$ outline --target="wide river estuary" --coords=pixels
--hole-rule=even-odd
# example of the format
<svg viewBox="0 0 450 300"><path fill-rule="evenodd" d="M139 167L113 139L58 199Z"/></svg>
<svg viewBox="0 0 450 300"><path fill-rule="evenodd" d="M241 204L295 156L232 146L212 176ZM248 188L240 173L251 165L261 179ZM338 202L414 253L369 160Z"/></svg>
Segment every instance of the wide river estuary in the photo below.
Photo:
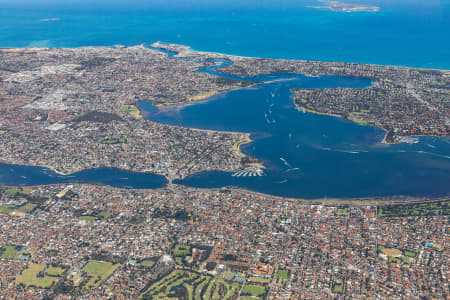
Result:
<svg viewBox="0 0 450 300"><path fill-rule="evenodd" d="M330 76L308 77L297 74L273 74L247 78L242 78L221 73L215 70L232 62L218 59L215 66L199 69L198 71L229 78L262 82L248 88L218 94L206 100L185 106L157 108L150 102L139 102L138 106L144 117L160 123L193 128L251 133L252 142L241 146L243 153L263 161L264 169L253 168L235 173L216 171L203 172L173 182L191 187L210 188L234 186L265 193L287 197L310 198L332 197L337 198L405 195L410 196L441 196L450 194L450 141L446 138L423 137L415 138L409 143L390 145L381 144L384 134L383 130L354 123L345 119L299 111L294 105L291 90L295 88L310 89L339 87L354 88L364 88L372 83L367 79ZM0 165L0 182L7 184L38 184L64 182L96 182L120 187L145 188L158 188L168 183L163 176L145 173L137 173L114 169L92 169L65 176L56 174L46 168L9 165ZM165 51L171 58L176 59L173 52Z"/></svg>

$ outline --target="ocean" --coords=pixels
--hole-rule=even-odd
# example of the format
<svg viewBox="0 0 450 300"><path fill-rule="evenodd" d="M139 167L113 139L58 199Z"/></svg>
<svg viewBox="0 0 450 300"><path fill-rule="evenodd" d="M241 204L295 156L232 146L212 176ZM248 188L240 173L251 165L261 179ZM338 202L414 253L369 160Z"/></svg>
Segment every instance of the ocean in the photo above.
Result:
<svg viewBox="0 0 450 300"><path fill-rule="evenodd" d="M353 62L441 69L450 69L450 1L392 1L382 0L360 1L355 3L380 6L380 12L365 12L345 13L307 7L321 4L316 1L217 1L212 4L207 0L187 1L153 1L149 3L133 0L124 5L115 0L81 5L79 0L74 0L64 7L56 1L45 2L34 0L19 2L13 6L4 4L0 1L0 47L69 47L149 44L156 41L188 45L197 50L216 52L243 56ZM220 94L212 97L209 102L161 112L150 103L140 103L139 107L149 119L164 123L197 128L250 132L254 142L242 146L243 152L265 162L264 176L231 176L235 174L215 171L197 174L175 182L194 187L212 187L235 186L276 195L305 198L334 197L365 197L403 195L412 196L441 196L450 194L450 139L427 137L417 139L417 143L383 146L379 144L384 132L379 129L360 125L337 118L300 112L294 108L289 90L294 87L311 88L324 88L334 86L362 88L370 83L364 79L333 77L308 78L300 75L276 74L274 78L294 76L294 80L263 84L256 87ZM40 184L62 182L97 182L121 187L156 188L164 186L167 182L162 176L136 173L114 169L91 169L67 176L58 175L45 168L2 164L0 168L0 182L6 184ZM211 69L205 71L216 73Z"/></svg>
<svg viewBox="0 0 450 300"><path fill-rule="evenodd" d="M316 0L252 1L209 1L203 0L183 1L179 0L151 1L130 0L122 3L118 0L89 2L78 0L67 1L43 0L18 0L13 4L0 0L0 47L63 47L133 45L158 41L188 45L197 50L217 52L243 56L353 62L444 69L450 69L450 1L386 0L348 0L343 2L380 6L380 12L359 12L349 13L310 8L322 4Z"/></svg>

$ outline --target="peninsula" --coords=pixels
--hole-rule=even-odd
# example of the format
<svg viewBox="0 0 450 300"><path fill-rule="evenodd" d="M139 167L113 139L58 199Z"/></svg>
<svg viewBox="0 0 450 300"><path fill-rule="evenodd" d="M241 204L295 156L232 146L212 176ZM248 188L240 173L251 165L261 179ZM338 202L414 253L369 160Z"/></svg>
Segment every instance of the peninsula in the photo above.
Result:
<svg viewBox="0 0 450 300"><path fill-rule="evenodd" d="M372 80L372 86L363 89L339 88L302 90L298 89L293 89L295 105L300 109L339 116L364 124L379 127L386 130L386 142L395 143L403 141L405 137L426 135L450 137L450 70L438 70L339 62L330 62L295 60L252 58L193 51L185 46L156 43L153 45L178 52L177 57L194 59L221 58L226 58L234 62L218 71L242 77L251 77L259 75L275 73L297 73L312 76L332 75L337 76L367 78Z"/></svg>
<svg viewBox="0 0 450 300"><path fill-rule="evenodd" d="M248 139L247 134L205 131L164 125L142 119L135 104L140 101L153 101L156 105L179 104L223 91L240 88L252 83L218 79L214 76L194 71L204 64L192 62L184 62L168 59L165 54L140 46L135 47L56 49L0 49L0 154L4 163L45 166L63 174L67 174L85 169L101 167L114 167L128 170L157 173L169 177L181 178L193 173L209 170L223 170L234 171L241 168L242 155L233 149L234 142Z"/></svg>

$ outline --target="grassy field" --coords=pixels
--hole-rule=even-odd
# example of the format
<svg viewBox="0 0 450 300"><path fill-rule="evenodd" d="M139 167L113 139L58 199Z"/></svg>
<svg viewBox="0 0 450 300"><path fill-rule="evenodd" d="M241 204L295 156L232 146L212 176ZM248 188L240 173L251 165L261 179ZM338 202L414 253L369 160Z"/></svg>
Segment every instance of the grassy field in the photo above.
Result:
<svg viewBox="0 0 450 300"><path fill-rule="evenodd" d="M249 277L247 280L253 283L263 283L263 284L271 282L271 279L270 278L256 277Z"/></svg>
<svg viewBox="0 0 450 300"><path fill-rule="evenodd" d="M121 264L114 264L110 262L106 262L93 260L89 260L89 262L84 266L82 270L86 272L90 278L86 285L87 290L91 290L96 288L114 272Z"/></svg>
<svg viewBox="0 0 450 300"><path fill-rule="evenodd" d="M334 294L335 293L343 293L343 285L341 284L338 284L334 285L332 290Z"/></svg>
<svg viewBox="0 0 450 300"><path fill-rule="evenodd" d="M103 275L109 273L114 267L114 266L111 262L107 262L92 260L91 260L83 267L83 271L90 273L99 275Z"/></svg>
<svg viewBox="0 0 450 300"><path fill-rule="evenodd" d="M179 245L176 245L172 252L176 263L179 265L181 265L185 264L185 260L182 259L185 258L185 257L191 255L191 246L178 244Z"/></svg>
<svg viewBox="0 0 450 300"><path fill-rule="evenodd" d="M287 281L289 277L289 272L290 271L281 269L277 271L275 279L275 284L279 286L284 286Z"/></svg>
<svg viewBox="0 0 450 300"><path fill-rule="evenodd" d="M232 280L235 276L236 273L228 271L225 272L223 277L227 280Z"/></svg>
<svg viewBox="0 0 450 300"><path fill-rule="evenodd" d="M13 188L5 190L5 193L9 195L14 195L21 192L21 190L16 188Z"/></svg>
<svg viewBox="0 0 450 300"><path fill-rule="evenodd" d="M189 101L193 101L205 99L210 97L216 94L218 92L211 92L207 93L199 95L189 97L188 96L186 100Z"/></svg>
<svg viewBox="0 0 450 300"><path fill-rule="evenodd" d="M358 124L363 125L367 125L368 123L367 121L359 119L352 117L347 117L347 119Z"/></svg>
<svg viewBox="0 0 450 300"><path fill-rule="evenodd" d="M18 211L26 213L29 213L33 211L37 206L37 205L32 203L28 203L24 205L19 208L18 207Z"/></svg>
<svg viewBox="0 0 450 300"><path fill-rule="evenodd" d="M59 280L58 278L46 276L42 277L37 277L38 274L46 268L46 264L30 264L27 269L24 270L21 275L18 276L15 281L18 284L23 284L27 286L34 286L42 288L48 288L55 282Z"/></svg>
<svg viewBox="0 0 450 300"><path fill-rule="evenodd" d="M89 215L84 215L77 217L82 221L92 221L96 220L109 219L112 215L112 213L107 211L103 211L98 213Z"/></svg>
<svg viewBox="0 0 450 300"><path fill-rule="evenodd" d="M0 256L3 258L8 259L17 260L23 255L27 256L30 254L30 250L32 252L34 251L31 249L27 249L19 246L9 245L4 245L6 246L0 247Z"/></svg>
<svg viewBox="0 0 450 300"><path fill-rule="evenodd" d="M402 255L402 251L399 250L394 248L383 248L381 251L385 254L389 256L400 256Z"/></svg>
<svg viewBox="0 0 450 300"><path fill-rule="evenodd" d="M378 245L377 249L380 253L381 252L387 256L388 260L388 262L392 262L400 264L404 263L405 264L410 264L414 263L416 255L416 253L410 251L406 251L406 250L402 251L398 249L392 248L385 248L384 246Z"/></svg>
<svg viewBox="0 0 450 300"><path fill-rule="evenodd" d="M32 189L27 188L21 189L23 190L16 188L13 188L5 190L5 193L11 195L22 194L27 195L31 193L32 191Z"/></svg>
<svg viewBox="0 0 450 300"><path fill-rule="evenodd" d="M0 247L0 253L2 258L9 259L17 259L17 250L16 246L8 245L4 245L6 246Z"/></svg>
<svg viewBox="0 0 450 300"><path fill-rule="evenodd" d="M305 108L305 112L306 111L310 113L321 115L332 116L337 116L329 113L328 113L316 111L311 109Z"/></svg>
<svg viewBox="0 0 450 300"><path fill-rule="evenodd" d="M142 260L144 261L140 262L140 265L146 267L152 267L155 263L155 261L151 260Z"/></svg>
<svg viewBox="0 0 450 300"><path fill-rule="evenodd" d="M79 219L81 221L92 221L96 220L96 217L95 216L91 216L87 215L85 216L80 216Z"/></svg>
<svg viewBox="0 0 450 300"><path fill-rule="evenodd" d="M450 215L450 201L439 201L441 202L421 203L416 203L401 205L400 204L394 205L378 206L378 216L383 217L408 216L425 216Z"/></svg>
<svg viewBox="0 0 450 300"><path fill-rule="evenodd" d="M65 271L65 269L57 267L48 267L46 271L46 275L57 277L60 277Z"/></svg>
<svg viewBox="0 0 450 300"><path fill-rule="evenodd" d="M7 205L0 205L0 213L6 214L10 214L14 209L14 207Z"/></svg>
<svg viewBox="0 0 450 300"><path fill-rule="evenodd" d="M404 251L404 254L409 257L413 257L412 258L416 257L416 253L414 252L408 251Z"/></svg>
<svg viewBox="0 0 450 300"><path fill-rule="evenodd" d="M347 215L349 214L348 209L349 208L338 208L337 210L337 214L340 215Z"/></svg>
<svg viewBox="0 0 450 300"><path fill-rule="evenodd" d="M389 256L388 259L389 262L393 262L399 264L403 263L402 262L402 259L400 258Z"/></svg>
<svg viewBox="0 0 450 300"><path fill-rule="evenodd" d="M112 214L111 212L104 211L99 213L98 212L97 217L101 218L106 219L110 218Z"/></svg>
<svg viewBox="0 0 450 300"><path fill-rule="evenodd" d="M234 142L233 147L232 145L233 150L237 150L235 151L239 150L240 145L244 143L248 143L249 141L249 139L241 139L243 140L238 140Z"/></svg>
<svg viewBox="0 0 450 300"><path fill-rule="evenodd" d="M275 275L275 285L282 286L284 286L288 280L289 276L289 272L286 270L279 270L277 273L276 277Z"/></svg>
<svg viewBox="0 0 450 300"><path fill-rule="evenodd" d="M134 105L124 105L121 109L120 111L123 112L127 112L132 116L137 119L141 119L142 117L138 108Z"/></svg>
<svg viewBox="0 0 450 300"><path fill-rule="evenodd" d="M244 285L242 291L241 290L241 295L246 296L251 296L260 297L265 295L266 291L265 287L260 285Z"/></svg>
<svg viewBox="0 0 450 300"><path fill-rule="evenodd" d="M184 264L182 259L183 258L178 256L174 258L176 259L175 260L176 264L181 265L183 265Z"/></svg>
<svg viewBox="0 0 450 300"><path fill-rule="evenodd" d="M188 245L176 245L176 246L173 251L174 256L179 256L190 255L191 247Z"/></svg>
<svg viewBox="0 0 450 300"><path fill-rule="evenodd" d="M213 277L188 271L180 270L176 270L149 286L143 294L138 298L143 299L201 299L208 300L235 299L237 295L240 286L236 283L229 283L221 279L217 279Z"/></svg>
<svg viewBox="0 0 450 300"><path fill-rule="evenodd" d="M284 279L288 279L289 275L289 274L288 270L284 270L280 269L280 271L279 269L276 275L277 278Z"/></svg>

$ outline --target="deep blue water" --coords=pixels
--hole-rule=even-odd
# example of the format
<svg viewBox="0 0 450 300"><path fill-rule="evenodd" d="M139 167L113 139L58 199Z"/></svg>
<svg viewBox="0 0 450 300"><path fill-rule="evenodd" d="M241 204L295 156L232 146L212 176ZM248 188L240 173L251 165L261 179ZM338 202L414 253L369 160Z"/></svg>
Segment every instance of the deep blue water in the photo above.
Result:
<svg viewBox="0 0 450 300"><path fill-rule="evenodd" d="M345 13L313 9L306 6L321 4L312 0L253 1L161 0L149 1L131 0L124 4L119 0L89 2L78 0L67 1L45 0L18 0L14 2L0 0L0 47L61 47L133 45L158 41L190 45L192 49L248 56L356 62L450 69L450 1L388 0L348 0L343 2L381 6L381 11L374 13ZM178 109L170 108L160 111L149 103L141 103L140 107L151 119L164 123L199 128L251 132L254 142L241 147L246 154L264 160L266 168L264 177L234 177L224 172L209 172L197 174L178 182L189 186L214 187L233 185L278 195L310 198L319 197L348 197L402 195L430 196L450 194L450 143L448 139L420 138L418 143L383 146L378 143L384 134L380 129L362 126L337 118L300 112L294 109L289 89L294 87L309 88L324 88L336 86L361 88L370 83L366 80L327 76L315 78L289 74L277 74L252 78L259 81L284 80L214 96L207 102ZM45 168L2 164L0 168L0 183L25 185L78 181L102 183L121 187L154 188L164 186L167 182L162 176L111 169L92 169L65 176L60 176ZM218 75L213 68L201 70Z"/></svg>
<svg viewBox="0 0 450 300"><path fill-rule="evenodd" d="M0 47L46 46L50 47L107 46L116 44L133 45L158 41L190 45L193 49L247 56L306 59L330 61L342 61L450 69L450 5L448 0L347 0L342 2L376 5L382 9L378 12L345 13L314 9L306 6L322 5L314 0L252 0L248 1L228 0L207 1L203 0L165 0L94 1L18 0L12 1L0 0ZM58 22L45 20L50 18L59 18Z"/></svg>
<svg viewBox="0 0 450 300"><path fill-rule="evenodd" d="M127 188L140 188L151 189L164 187L168 182L166 178L159 175L148 173L139 173L113 168L102 168L90 169L66 175L60 175L47 168L41 167L28 166L5 164L0 164L0 183L7 185L36 185L62 183L74 182L91 183L97 183Z"/></svg>
<svg viewBox="0 0 450 300"><path fill-rule="evenodd" d="M159 109L150 102L137 103L145 117L158 122L180 126L215 130L248 132L252 134L253 142L243 146L243 152L253 157L263 160L266 167L264 177L233 177L231 173L217 171L200 173L173 182L194 187L213 188L227 186L235 186L276 195L303 198L334 197L365 197L399 195L422 196L440 196L449 194L450 170L450 140L430 137L417 139L417 143L413 144L383 145L379 143L385 134L381 129L360 125L338 118L302 112L295 108L290 90L295 87L304 89L337 87L364 88L371 84L370 80L361 78L349 78L332 76L308 77L296 74L272 74L245 79L265 82L249 88L224 93L211 97L208 101L182 107L166 107ZM205 68L198 71L221 75L213 68ZM235 79L244 79L234 76L230 76Z"/></svg>

